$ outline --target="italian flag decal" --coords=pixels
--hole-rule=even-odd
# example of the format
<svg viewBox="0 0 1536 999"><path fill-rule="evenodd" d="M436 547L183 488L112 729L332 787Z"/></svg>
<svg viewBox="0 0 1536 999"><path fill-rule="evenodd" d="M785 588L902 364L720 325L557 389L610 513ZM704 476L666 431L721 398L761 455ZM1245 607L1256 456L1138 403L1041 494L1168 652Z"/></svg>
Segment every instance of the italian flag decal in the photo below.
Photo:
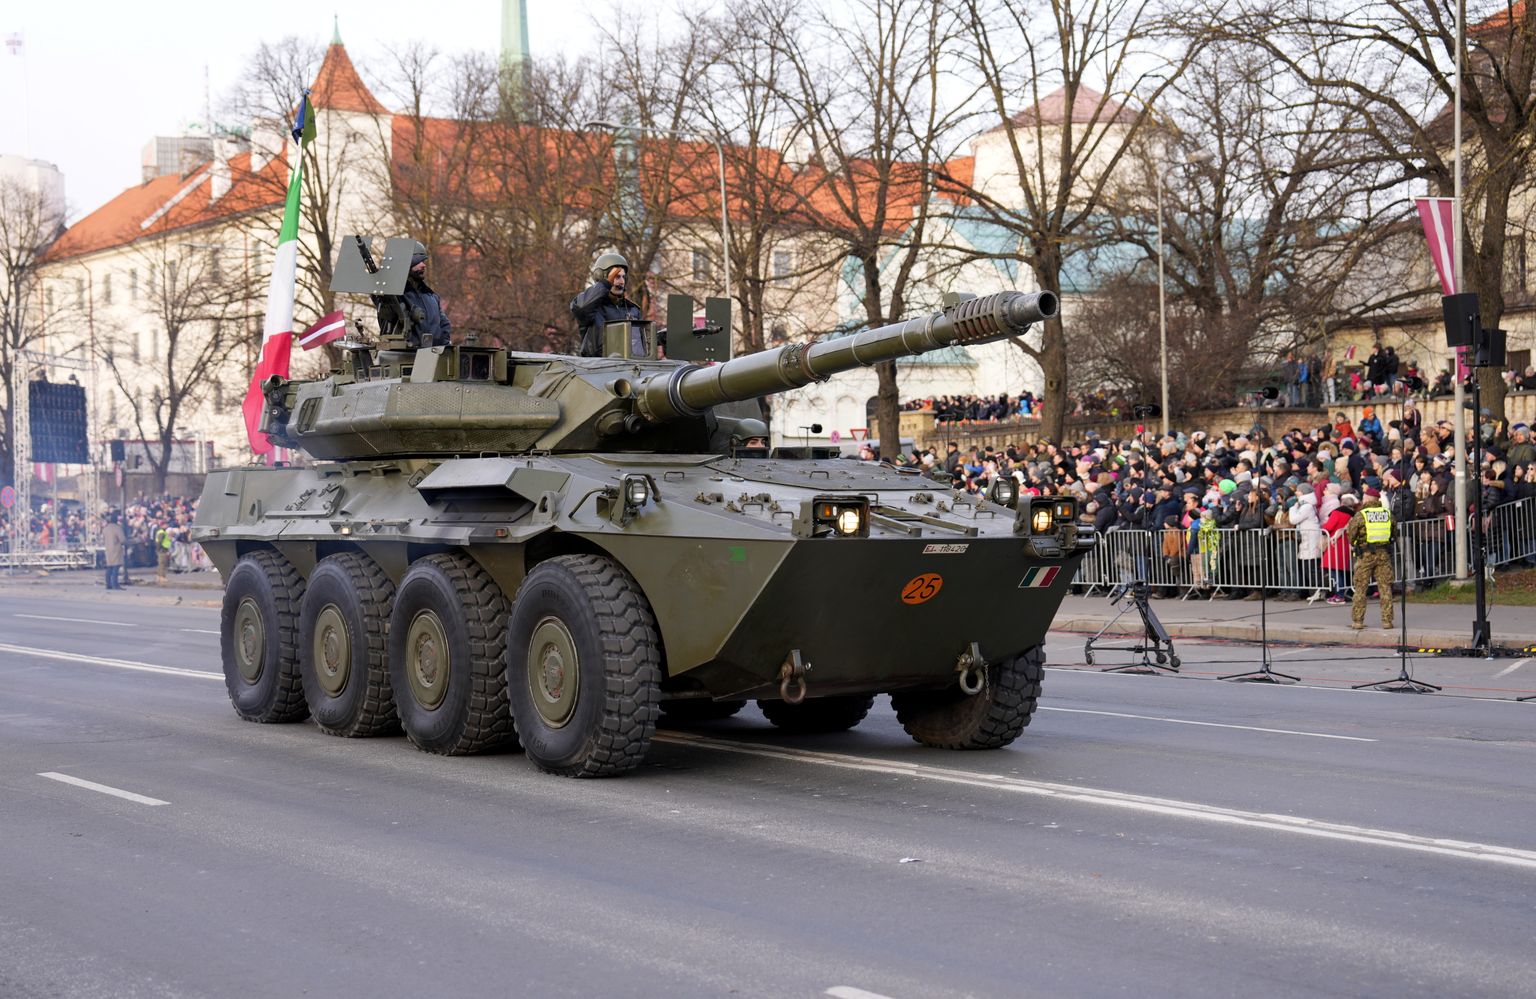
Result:
<svg viewBox="0 0 1536 999"><path fill-rule="evenodd" d="M1028 570L1017 588L1041 588L1050 586L1060 571L1060 566L1037 566Z"/></svg>

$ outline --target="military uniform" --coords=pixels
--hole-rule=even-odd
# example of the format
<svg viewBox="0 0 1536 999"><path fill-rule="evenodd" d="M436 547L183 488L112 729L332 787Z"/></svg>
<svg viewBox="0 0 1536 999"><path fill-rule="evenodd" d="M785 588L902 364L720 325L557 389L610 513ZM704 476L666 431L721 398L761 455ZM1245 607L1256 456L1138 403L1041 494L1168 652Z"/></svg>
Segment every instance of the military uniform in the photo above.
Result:
<svg viewBox="0 0 1536 999"><path fill-rule="evenodd" d="M1357 629L1364 628L1368 588L1373 580L1377 585L1380 599L1382 628L1390 629L1393 625L1394 607L1392 597L1392 586L1394 579L1392 560L1392 543L1395 538L1396 526L1389 511L1381 505L1379 497L1373 497L1351 518L1345 529L1346 537L1353 551L1353 581L1352 626Z"/></svg>

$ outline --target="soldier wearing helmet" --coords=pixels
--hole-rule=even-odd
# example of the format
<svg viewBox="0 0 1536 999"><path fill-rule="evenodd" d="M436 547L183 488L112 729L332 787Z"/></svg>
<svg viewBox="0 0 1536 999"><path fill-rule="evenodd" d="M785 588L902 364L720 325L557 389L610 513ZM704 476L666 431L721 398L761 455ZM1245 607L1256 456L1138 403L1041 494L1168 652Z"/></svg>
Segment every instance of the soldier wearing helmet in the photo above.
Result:
<svg viewBox="0 0 1536 999"><path fill-rule="evenodd" d="M603 330L606 323L642 319L639 307L625 296L628 266L624 257L615 252L607 252L598 256L593 263L592 272L595 282L571 301L570 310L577 323L580 336L579 355L586 357L601 356L603 351Z"/></svg>
<svg viewBox="0 0 1536 999"><path fill-rule="evenodd" d="M415 241L406 287L399 296L372 296L378 312L381 335L405 336L410 347L446 346L450 343L451 325L438 295L426 282L428 251L424 244Z"/></svg>

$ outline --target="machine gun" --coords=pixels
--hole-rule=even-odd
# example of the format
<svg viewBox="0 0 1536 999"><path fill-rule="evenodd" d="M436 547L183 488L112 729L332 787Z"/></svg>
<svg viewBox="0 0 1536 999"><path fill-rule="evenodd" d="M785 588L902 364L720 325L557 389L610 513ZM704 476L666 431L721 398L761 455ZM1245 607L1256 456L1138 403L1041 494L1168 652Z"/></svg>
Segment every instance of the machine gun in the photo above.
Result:
<svg viewBox="0 0 1536 999"><path fill-rule="evenodd" d="M426 316L418 309L412 309L402 296L409 278L411 256L417 245L413 239L392 236L385 243L382 259L376 258L372 251L372 238L352 235L343 238L331 285L331 291L369 295L378 312L381 340L386 348L416 347L420 345L420 326Z"/></svg>

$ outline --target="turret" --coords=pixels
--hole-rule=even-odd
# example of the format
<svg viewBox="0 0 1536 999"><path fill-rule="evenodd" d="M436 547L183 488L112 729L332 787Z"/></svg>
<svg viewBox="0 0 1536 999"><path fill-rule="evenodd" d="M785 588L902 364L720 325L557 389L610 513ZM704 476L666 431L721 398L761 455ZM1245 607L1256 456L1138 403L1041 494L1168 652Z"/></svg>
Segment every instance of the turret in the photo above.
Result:
<svg viewBox="0 0 1536 999"><path fill-rule="evenodd" d="M673 321L672 359L655 359L656 341L645 324L610 324L606 338L620 355L598 358L516 353L472 343L409 350L398 339L386 339L379 349L351 341L338 345L345 361L328 378L307 383L273 378L266 387L264 426L277 444L301 449L314 458L345 460L409 456L472 456L536 451L697 453L724 452L735 424L728 406L825 380L837 373L951 346L980 344L1022 334L1031 324L1057 314L1056 295L1007 292L960 301L935 314L828 340L790 345L705 366L675 359L677 355L712 357L728 335L729 322L709 322L694 334L691 314ZM337 266L357 286L336 288L386 296L395 293L394 261L407 254L394 241L374 266L355 247Z"/></svg>

